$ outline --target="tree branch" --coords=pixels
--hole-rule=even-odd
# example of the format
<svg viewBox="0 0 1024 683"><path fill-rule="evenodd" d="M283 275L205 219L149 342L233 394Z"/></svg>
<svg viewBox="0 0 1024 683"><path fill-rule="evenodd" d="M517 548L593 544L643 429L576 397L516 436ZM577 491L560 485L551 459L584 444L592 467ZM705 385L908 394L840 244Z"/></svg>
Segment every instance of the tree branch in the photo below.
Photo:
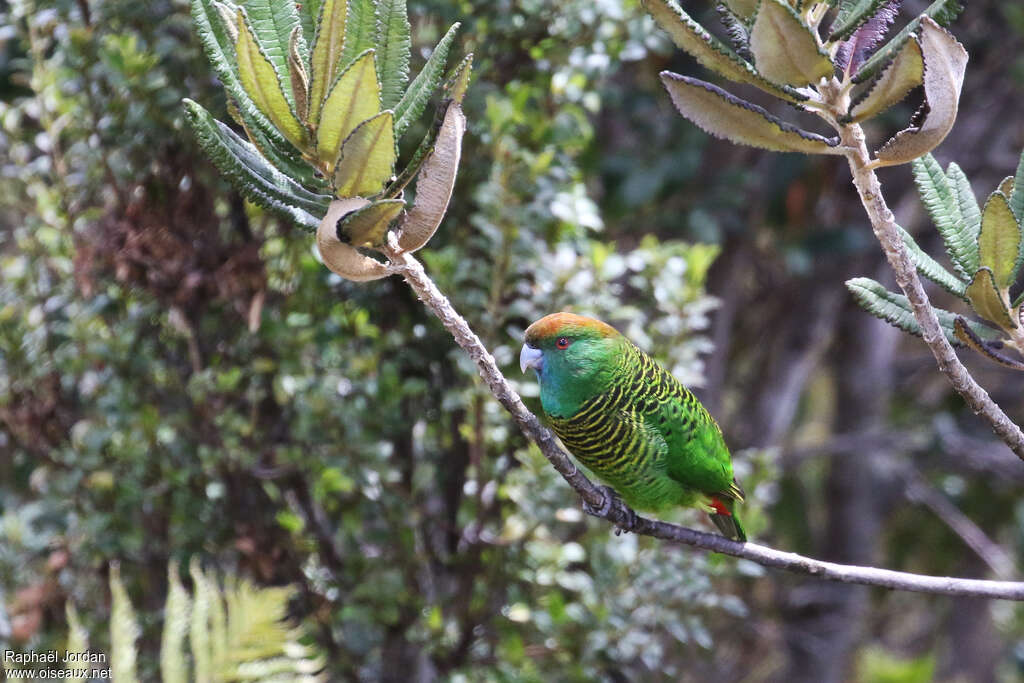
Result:
<svg viewBox="0 0 1024 683"><path fill-rule="evenodd" d="M848 150L846 155L860 199L871 221L874 232L894 272L897 283L909 300L916 320L921 328L923 338L936 360L939 368L973 411L988 420L997 436L1020 458L1024 460L1024 433L1005 413L973 378L959 360L942 330L898 230L893 214L885 202L877 176L872 169L863 131L859 124L839 126L842 143Z"/></svg>
<svg viewBox="0 0 1024 683"><path fill-rule="evenodd" d="M752 561L760 565L834 581L875 586L892 589L955 596L980 597L1024 601L1024 582L995 581L931 576L867 567L844 565L813 559L752 543L740 543L720 536L637 516L621 500L613 499L600 517L624 530ZM425 272L422 265L411 254L402 252L393 239L385 251L391 262L391 271L401 275L476 364L480 375L496 398L512 415L525 435L537 444L542 453L569 484L592 509L602 509L605 503L605 493L578 470L552 434L525 405L498 368L494 359L477 336Z"/></svg>

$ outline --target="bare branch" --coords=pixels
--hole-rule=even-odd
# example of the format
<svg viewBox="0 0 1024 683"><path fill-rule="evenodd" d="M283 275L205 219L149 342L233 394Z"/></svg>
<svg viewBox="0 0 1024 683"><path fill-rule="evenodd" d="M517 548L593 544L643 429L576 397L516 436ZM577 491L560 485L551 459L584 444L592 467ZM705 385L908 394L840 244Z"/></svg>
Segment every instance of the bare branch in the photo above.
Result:
<svg viewBox="0 0 1024 683"><path fill-rule="evenodd" d="M601 517L624 530L748 560L764 566L839 582L862 584L892 589L955 596L980 597L1024 601L1024 582L995 581L931 576L867 567L844 565L813 559L752 543L740 543L720 536L637 516L620 500L614 499ZM480 375L498 400L512 415L525 435L537 444L543 455L590 507L596 509L604 508L605 494L578 470L553 436L525 406L520 397L510 385L481 341L425 272L422 266L411 254L402 252L393 239L385 251L392 262L391 269L402 276L476 364Z"/></svg>

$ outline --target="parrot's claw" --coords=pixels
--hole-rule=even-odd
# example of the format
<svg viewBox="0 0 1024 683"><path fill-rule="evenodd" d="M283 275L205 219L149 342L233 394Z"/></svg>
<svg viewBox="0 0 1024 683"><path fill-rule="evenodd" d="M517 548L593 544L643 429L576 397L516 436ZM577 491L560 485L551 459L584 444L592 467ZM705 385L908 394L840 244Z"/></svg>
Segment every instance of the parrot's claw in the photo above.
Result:
<svg viewBox="0 0 1024 683"><path fill-rule="evenodd" d="M622 500L615 490L608 486L599 486L600 489L604 495L604 500L602 504L599 508L592 506L587 502L583 501L583 511L587 514L601 518L605 518L611 510L616 500L617 502ZM627 516L626 520L622 523L616 523L615 535L618 536L623 532L627 532L637 524L637 515L631 508L624 506Z"/></svg>

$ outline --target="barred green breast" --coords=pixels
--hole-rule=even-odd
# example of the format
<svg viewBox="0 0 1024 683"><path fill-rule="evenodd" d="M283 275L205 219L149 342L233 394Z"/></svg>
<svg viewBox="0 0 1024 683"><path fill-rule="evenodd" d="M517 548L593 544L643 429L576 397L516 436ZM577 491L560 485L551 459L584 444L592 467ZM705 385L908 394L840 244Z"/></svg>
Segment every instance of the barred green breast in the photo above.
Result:
<svg viewBox="0 0 1024 683"><path fill-rule="evenodd" d="M528 328L520 363L536 370L541 384L541 403L553 429L571 453L635 509L656 512L676 506L696 505L708 511L719 530L729 537L745 541L745 534L734 512L735 502L743 500L743 493L733 476L730 453L717 423L687 388L615 329L599 321L563 312L544 317Z"/></svg>

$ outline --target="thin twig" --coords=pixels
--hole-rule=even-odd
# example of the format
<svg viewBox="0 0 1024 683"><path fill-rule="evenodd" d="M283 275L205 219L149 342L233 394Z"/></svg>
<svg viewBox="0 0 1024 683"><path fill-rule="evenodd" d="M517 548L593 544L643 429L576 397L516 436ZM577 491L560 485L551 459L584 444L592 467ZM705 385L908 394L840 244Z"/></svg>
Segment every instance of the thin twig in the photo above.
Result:
<svg viewBox="0 0 1024 683"><path fill-rule="evenodd" d="M599 517L610 521L623 530L679 543L752 561L763 566L840 582L861 584L892 589L955 596L980 597L1024 601L1024 582L994 581L921 575L876 568L845 565L822 561L752 543L740 543L720 536L637 516L621 500L615 499ZM501 404L511 413L525 435L537 444L542 453L569 484L592 509L604 508L605 494L578 470L553 436L525 406L517 393L510 385L481 341L425 272L422 265L411 254L401 252L393 241L385 251L391 261L391 270L402 276L476 364L481 377Z"/></svg>
<svg viewBox="0 0 1024 683"><path fill-rule="evenodd" d="M912 307L914 316L921 329L923 339L933 354L941 371L974 412L985 417L998 437L1020 458L1024 460L1024 433L1005 413L973 378L959 360L941 328L935 312L931 306L910 256L901 238L895 219L882 194L879 181L871 166L863 131L858 123L839 127L842 143L848 150L846 155L853 175L853 181L877 237L893 270L897 284L907 297Z"/></svg>

